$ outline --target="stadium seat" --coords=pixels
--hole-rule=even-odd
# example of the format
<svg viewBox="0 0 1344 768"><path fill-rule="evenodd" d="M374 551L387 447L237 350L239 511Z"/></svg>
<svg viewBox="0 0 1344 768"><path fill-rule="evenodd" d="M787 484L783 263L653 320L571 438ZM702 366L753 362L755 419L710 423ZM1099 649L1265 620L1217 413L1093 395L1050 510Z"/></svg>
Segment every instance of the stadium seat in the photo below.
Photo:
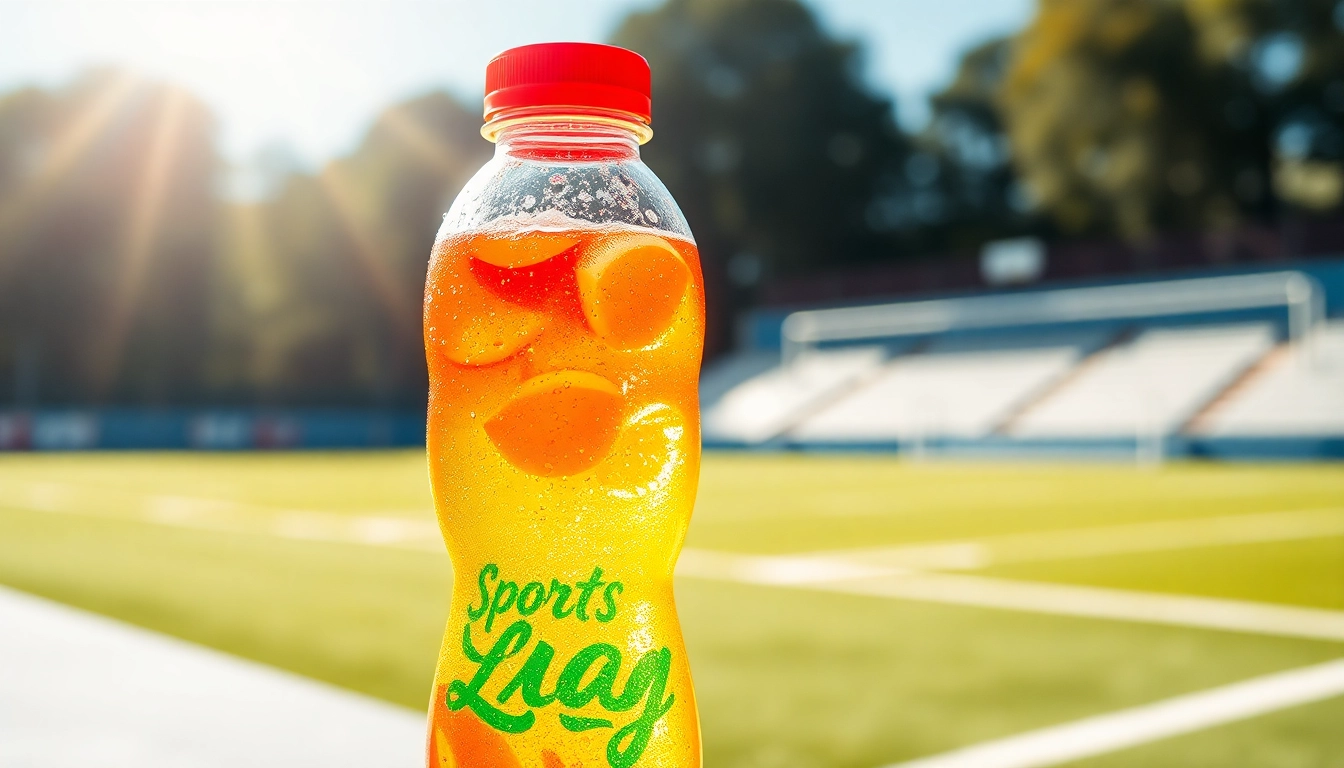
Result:
<svg viewBox="0 0 1344 768"><path fill-rule="evenodd" d="M1145 331L1128 343L1100 351L1056 391L1017 418L1007 431L1015 437L1060 438L1124 437L1169 434L1177 431L1275 345L1275 332L1270 323L1253 323L1156 329Z"/></svg>
<svg viewBox="0 0 1344 768"><path fill-rule="evenodd" d="M797 441L812 443L850 443L907 441L926 436L981 437L991 433L1019 406L1069 372L1079 359L1114 335L1111 329L1051 329L1038 331L947 336L936 339L921 353L895 358L866 384L802 421L789 435Z"/></svg>
<svg viewBox="0 0 1344 768"><path fill-rule="evenodd" d="M1277 355L1231 391L1194 430L1199 435L1226 437L1309 435L1314 436L1344 436L1344 321L1329 322L1314 338L1310 356L1297 349L1285 349L1285 354Z"/></svg>
<svg viewBox="0 0 1344 768"><path fill-rule="evenodd" d="M775 438L817 407L844 392L877 369L887 357L888 349L880 346L864 346L803 352L787 366L776 365L731 388L715 402L702 404L704 437L707 443L759 444Z"/></svg>

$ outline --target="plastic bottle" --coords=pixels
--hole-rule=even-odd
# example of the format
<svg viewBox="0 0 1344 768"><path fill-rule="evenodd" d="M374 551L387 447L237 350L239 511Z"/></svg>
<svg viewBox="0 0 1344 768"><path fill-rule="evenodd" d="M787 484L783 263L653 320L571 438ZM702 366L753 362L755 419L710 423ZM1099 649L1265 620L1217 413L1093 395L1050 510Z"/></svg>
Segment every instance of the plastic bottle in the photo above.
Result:
<svg viewBox="0 0 1344 768"><path fill-rule="evenodd" d="M453 601L431 700L428 764L434 768L683 768L701 765L700 737L691 680L673 600L672 572L690 517L698 479L700 448L697 384L704 334L703 283L696 246L683 217L663 185L640 160L639 146L650 138L650 72L643 57L612 46L563 43L528 46L503 52L488 64L483 136L497 143L495 156L471 180L447 213L433 250L425 296L425 335L430 377L428 447L436 509L454 568Z"/></svg>

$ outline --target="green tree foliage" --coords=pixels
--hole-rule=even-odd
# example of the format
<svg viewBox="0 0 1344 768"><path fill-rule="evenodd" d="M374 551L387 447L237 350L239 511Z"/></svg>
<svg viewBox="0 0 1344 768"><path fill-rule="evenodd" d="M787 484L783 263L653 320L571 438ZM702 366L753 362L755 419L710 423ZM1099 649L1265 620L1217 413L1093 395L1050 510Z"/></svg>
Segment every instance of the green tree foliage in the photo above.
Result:
<svg viewBox="0 0 1344 768"><path fill-rule="evenodd" d="M943 239L952 246L974 246L991 239L1040 230L1038 217L1030 213L1032 206L1018 180L1005 130L999 95L1014 52L1014 39L1008 37L992 39L972 48L961 57L953 82L931 98L933 117L918 139L924 151L907 161L910 176L928 172L928 168L944 168L942 196L952 208L944 225L951 232Z"/></svg>
<svg viewBox="0 0 1344 768"><path fill-rule="evenodd" d="M215 173L218 162L213 143L213 120L202 105L180 90L115 72L98 72L53 93L29 88L0 99L0 353L17 373L0 383L11 397L32 397L39 388L45 402L154 402L196 391L209 339L208 309L216 226ZM29 392L14 392L16 380L29 379Z"/></svg>
<svg viewBox="0 0 1344 768"><path fill-rule="evenodd" d="M426 384L420 308L430 248L442 216L457 191L488 158L491 146L479 136L480 117L444 93L432 93L392 107L380 116L353 154L328 164L315 175L295 174L271 201L232 206L228 241L228 281L221 320L228 328L227 354L216 369L216 386L269 401L375 405L407 405L422 402Z"/></svg>
<svg viewBox="0 0 1344 768"><path fill-rule="evenodd" d="M1344 203L1344 4L1336 0L1190 0L1188 9L1198 31L1202 58L1234 71L1250 83L1248 100L1224 104L1225 117L1243 130L1260 125L1267 130L1272 161L1272 190L1286 206L1314 214L1337 214Z"/></svg>
<svg viewBox="0 0 1344 768"><path fill-rule="evenodd" d="M1015 163L1029 193L1064 232L1144 238L1165 230L1221 230L1248 220L1272 217L1281 201L1319 212L1338 208L1341 198L1341 114L1344 110L1344 7L1332 0L1043 0L1036 20L1018 37L999 100Z"/></svg>
<svg viewBox="0 0 1344 768"><path fill-rule="evenodd" d="M614 35L613 42L640 52L650 61L654 79L655 136L643 155L681 205L701 246L711 295L711 316L723 320L744 296L729 294L729 282L745 289L764 276L802 273L833 265L891 255L882 226L873 226L868 212L883 187L904 187L901 168L909 143L894 124L890 102L874 95L861 83L859 50L854 44L831 39L808 9L794 0L671 0L658 8L629 16Z"/></svg>

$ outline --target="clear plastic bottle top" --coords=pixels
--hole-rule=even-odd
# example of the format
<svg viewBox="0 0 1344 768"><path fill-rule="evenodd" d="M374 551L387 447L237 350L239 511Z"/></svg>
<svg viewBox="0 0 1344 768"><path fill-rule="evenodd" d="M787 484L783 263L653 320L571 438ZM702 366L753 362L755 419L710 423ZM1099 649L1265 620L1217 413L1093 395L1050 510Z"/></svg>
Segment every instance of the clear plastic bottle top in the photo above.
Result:
<svg viewBox="0 0 1344 768"><path fill-rule="evenodd" d="M612 46L583 43L549 43L512 49L494 57L487 70L483 135L497 144L495 156L468 182L445 217L439 238L464 232L498 228L520 231L551 228L576 222L647 229L694 242L683 215L665 186L640 159L639 146L652 137L649 64L637 53Z"/></svg>

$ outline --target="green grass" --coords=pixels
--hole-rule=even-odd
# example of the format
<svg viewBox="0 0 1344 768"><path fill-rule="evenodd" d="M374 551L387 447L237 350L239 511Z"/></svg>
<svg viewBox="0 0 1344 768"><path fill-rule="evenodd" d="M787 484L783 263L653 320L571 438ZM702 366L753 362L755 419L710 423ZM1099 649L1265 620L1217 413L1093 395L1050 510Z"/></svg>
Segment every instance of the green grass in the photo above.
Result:
<svg viewBox="0 0 1344 768"><path fill-rule="evenodd" d="M1101 586L1291 604L1344 611L1344 537L1335 536L1309 540L1212 547L1166 552L1141 553L1073 560L1017 564L987 569L984 574L1040 581L1055 581Z"/></svg>
<svg viewBox="0 0 1344 768"><path fill-rule="evenodd" d="M0 460L0 582L410 706L423 708L445 615L450 569L442 553L275 538L260 524L295 510L430 520L423 456L412 453L357 454L8 456ZM933 605L834 594L681 580L678 593L704 726L707 765L729 768L867 768L1344 655L1341 644ZM883 457L707 456L690 546L742 552L798 552L1252 512L1344 505L1344 467L1177 465L1150 472L1119 466L908 465ZM1013 564L983 572L990 575L1343 608L1344 540L1323 539ZM1344 764L1344 699L1335 699L1086 761L1085 766L1338 766ZM241 519L258 521L255 533L224 533L145 521L183 499L224 506Z"/></svg>
<svg viewBox="0 0 1344 768"><path fill-rule="evenodd" d="M788 552L989 536L1009 533L1242 513L1344 506L1344 466L1177 464L1157 470L1139 470L1130 466L1033 464L1010 465L947 463L910 464L879 456L743 455L713 455L703 468L700 499L687 545L736 551Z"/></svg>
<svg viewBox="0 0 1344 768"><path fill-rule="evenodd" d="M1274 713L1247 722L1223 726L1114 754L1068 764L1068 768L1130 768L1134 766L1178 766L1182 768L1227 768L1231 766L1274 766L1278 768L1344 768L1344 748L1340 732L1344 717L1344 698L1336 698L1311 707Z"/></svg>

